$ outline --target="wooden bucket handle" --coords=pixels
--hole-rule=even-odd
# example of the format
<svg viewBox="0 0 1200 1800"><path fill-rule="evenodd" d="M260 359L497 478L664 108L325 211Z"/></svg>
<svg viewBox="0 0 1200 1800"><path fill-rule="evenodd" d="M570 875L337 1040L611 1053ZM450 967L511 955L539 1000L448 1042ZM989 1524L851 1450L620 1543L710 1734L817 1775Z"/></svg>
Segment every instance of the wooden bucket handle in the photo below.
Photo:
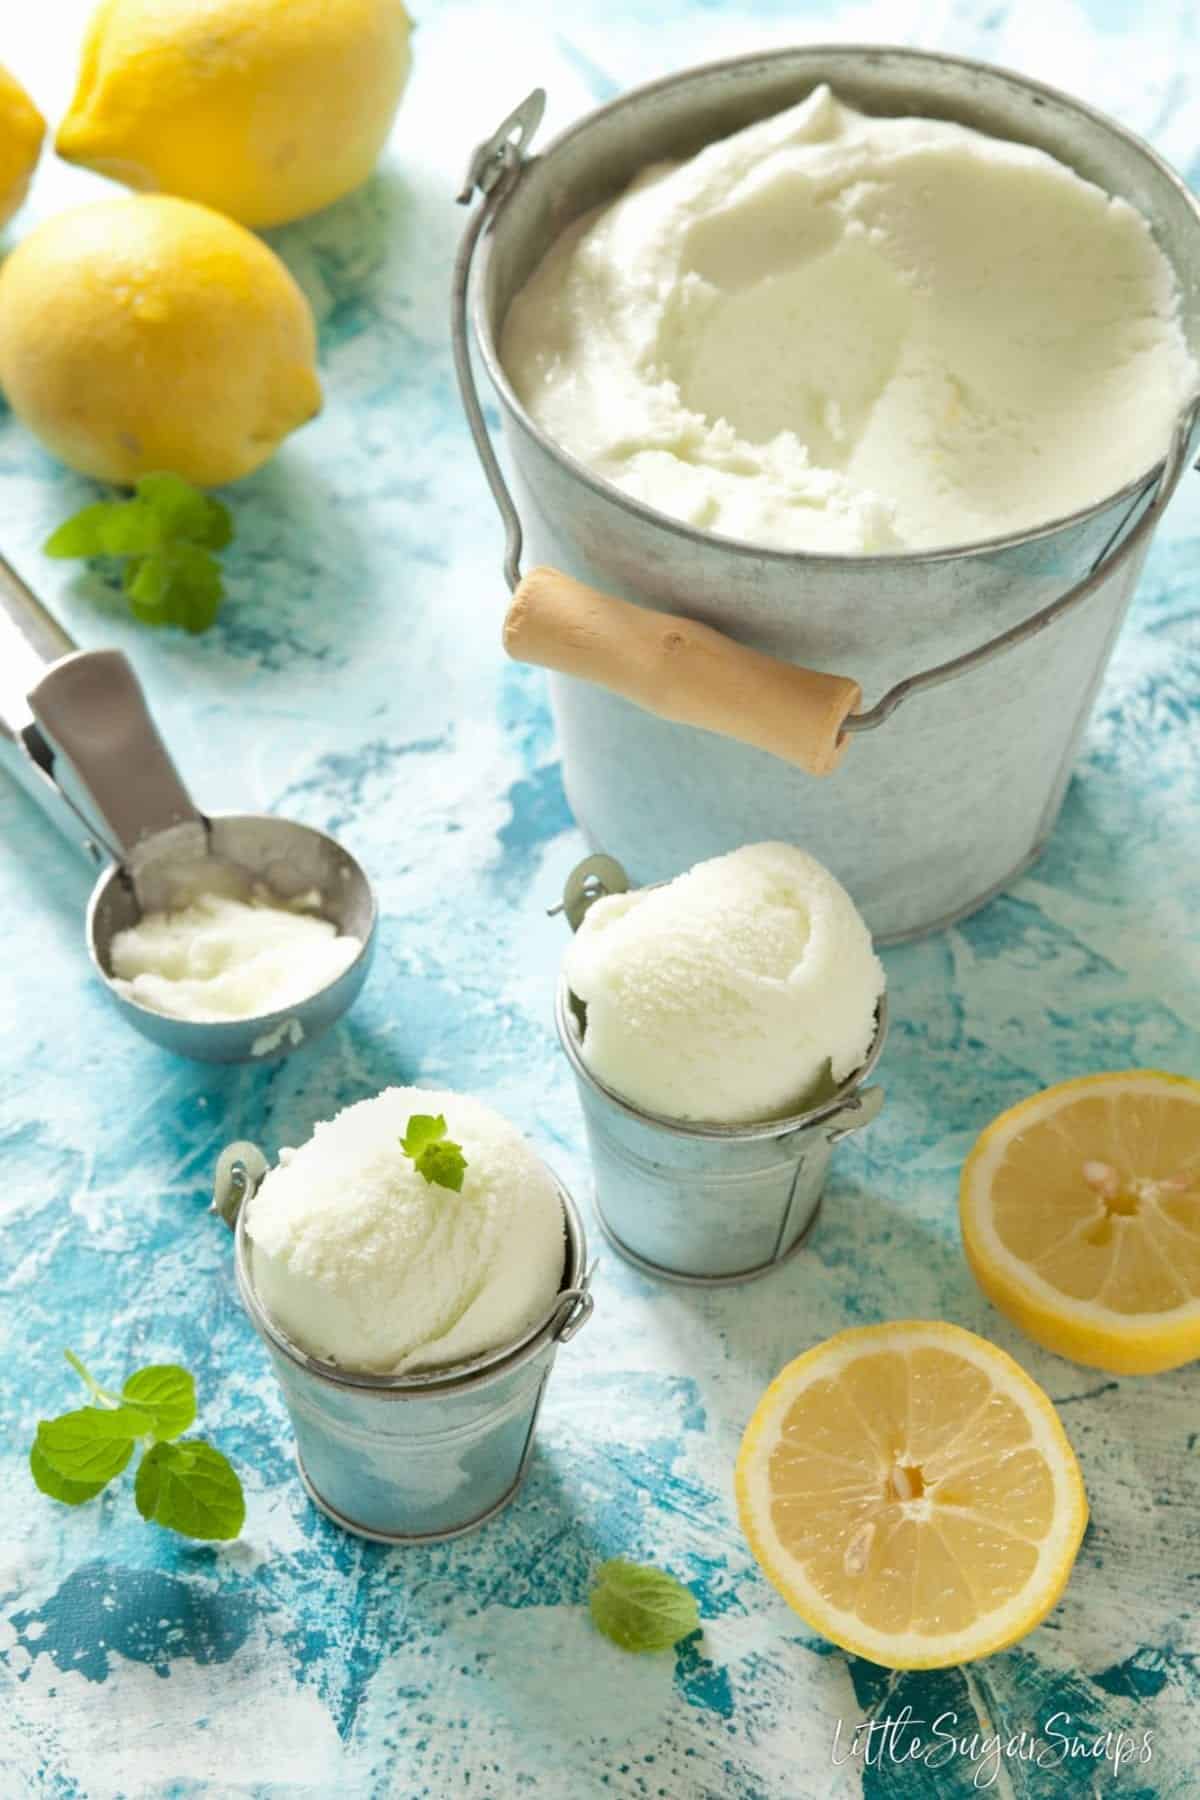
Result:
<svg viewBox="0 0 1200 1800"><path fill-rule="evenodd" d="M584 585L557 569L541 566L527 572L516 588L504 623L504 647L512 658L594 682L663 718L727 736L794 763L813 776L827 775L837 766L849 744L844 721L862 705L861 687L853 680L791 664L744 646L708 625L637 606Z"/></svg>

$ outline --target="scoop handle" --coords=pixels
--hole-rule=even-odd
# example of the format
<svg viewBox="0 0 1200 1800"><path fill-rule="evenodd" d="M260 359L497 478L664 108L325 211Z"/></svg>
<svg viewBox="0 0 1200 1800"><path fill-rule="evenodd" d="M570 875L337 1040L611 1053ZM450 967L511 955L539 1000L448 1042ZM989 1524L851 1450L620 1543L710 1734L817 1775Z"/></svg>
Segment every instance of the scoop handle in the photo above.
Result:
<svg viewBox="0 0 1200 1800"><path fill-rule="evenodd" d="M140 682L122 651L109 650L74 651L51 664L29 690L28 703L36 721L71 762L103 824L109 841L125 860L143 840L178 825L191 826L203 834L204 822L182 782L151 717Z"/></svg>
<svg viewBox="0 0 1200 1800"><path fill-rule="evenodd" d="M635 605L586 586L553 567L533 568L517 585L504 625L504 647L513 658L595 682L666 719L711 731L776 755L817 777L836 768L850 742L843 723L861 706L861 687L853 680L791 664L752 649L701 623Z"/></svg>

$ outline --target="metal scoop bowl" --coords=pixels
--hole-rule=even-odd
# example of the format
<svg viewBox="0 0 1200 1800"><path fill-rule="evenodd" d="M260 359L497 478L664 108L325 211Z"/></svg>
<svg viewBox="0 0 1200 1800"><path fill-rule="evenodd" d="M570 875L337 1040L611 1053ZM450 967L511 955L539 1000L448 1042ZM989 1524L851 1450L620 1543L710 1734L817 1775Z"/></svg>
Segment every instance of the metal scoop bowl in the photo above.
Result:
<svg viewBox="0 0 1200 1800"><path fill-rule="evenodd" d="M276 1060L320 1035L349 1009L365 980L377 936L377 908L370 882L356 859L332 837L297 822L262 814L203 814L192 801L155 727L135 672L122 651L80 651L5 561L0 557L0 759L88 859L103 867L86 908L86 945L92 962L121 1013L142 1034L177 1055L214 1063ZM145 1005L118 986L112 972L112 938L150 912L212 887L230 891L266 889L285 904L317 890L320 915L360 941L358 952L337 977L288 1007L243 1018L199 1021L174 1017Z"/></svg>

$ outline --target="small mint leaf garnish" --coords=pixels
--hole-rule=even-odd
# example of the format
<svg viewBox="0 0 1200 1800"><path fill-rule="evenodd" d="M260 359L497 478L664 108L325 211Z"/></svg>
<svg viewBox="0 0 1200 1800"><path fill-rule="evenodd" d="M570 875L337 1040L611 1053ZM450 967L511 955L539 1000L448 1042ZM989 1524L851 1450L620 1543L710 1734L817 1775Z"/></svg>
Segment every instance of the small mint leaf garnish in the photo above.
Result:
<svg viewBox="0 0 1200 1800"><path fill-rule="evenodd" d="M71 1505L79 1505L97 1496L107 1485L107 1479L86 1482L68 1479L60 1474L45 1458L36 1440L30 1451L30 1467L36 1486L50 1497Z"/></svg>
<svg viewBox="0 0 1200 1800"><path fill-rule="evenodd" d="M221 1540L236 1538L245 1521L245 1502L240 1480L226 1458L215 1447L197 1439L156 1443L146 1454L138 1470L135 1485L135 1500L142 1517L194 1539Z"/></svg>
<svg viewBox="0 0 1200 1800"><path fill-rule="evenodd" d="M417 1162L418 1169L427 1182L457 1192L462 1190L467 1163L460 1146L453 1142L448 1141L430 1146Z"/></svg>
<svg viewBox="0 0 1200 1800"><path fill-rule="evenodd" d="M698 1603L691 1591L674 1577L655 1568L613 1558L599 1566L589 1600L589 1610L595 1627L623 1650L636 1653L666 1650L701 1627Z"/></svg>
<svg viewBox="0 0 1200 1800"><path fill-rule="evenodd" d="M438 1185L460 1193L468 1165L460 1145L446 1137L447 1125L444 1115L414 1115L409 1119L404 1137L400 1140L402 1149L410 1158L427 1183Z"/></svg>
<svg viewBox="0 0 1200 1800"><path fill-rule="evenodd" d="M226 506L173 473L163 472L149 474L141 478L136 489L138 500L146 506L158 521L164 540L180 540L212 550L224 549L233 537L232 515Z"/></svg>
<svg viewBox="0 0 1200 1800"><path fill-rule="evenodd" d="M66 1413L54 1419L39 1421L35 1443L42 1458L60 1477L86 1485L105 1484L123 1469L131 1458L136 1440L149 1432L149 1422L145 1415L130 1408L107 1409L90 1406Z"/></svg>
<svg viewBox="0 0 1200 1800"><path fill-rule="evenodd" d="M194 1379L188 1371L176 1365L151 1365L138 1370L125 1383L122 1392L124 1398L149 1417L155 1437L162 1441L179 1437L194 1421L196 1414L195 1387Z"/></svg>
<svg viewBox="0 0 1200 1800"><path fill-rule="evenodd" d="M427 1115L415 1114L410 1116L401 1145L405 1153L415 1161L425 1149L446 1137L447 1125L444 1115Z"/></svg>
<svg viewBox="0 0 1200 1800"><path fill-rule="evenodd" d="M199 1439L179 1440L195 1417L195 1383L189 1372L176 1365L150 1365L132 1373L120 1394L101 1386L71 1350L64 1355L97 1403L40 1422L30 1454L30 1469L36 1486L50 1497L74 1506L93 1498L129 1463L139 1441L145 1449L135 1479L135 1500L143 1517L187 1536L207 1540L235 1538L244 1524L245 1504L240 1479L221 1451Z"/></svg>
<svg viewBox="0 0 1200 1800"><path fill-rule="evenodd" d="M221 568L213 552L223 549L233 540L233 520L227 507L174 474L163 472L141 477L131 500L92 502L59 526L42 547L47 555L58 558L127 557L122 583L134 616L148 625L175 625L194 634L208 630L218 614L224 594Z"/></svg>
<svg viewBox="0 0 1200 1800"><path fill-rule="evenodd" d="M135 500L126 502L112 501L89 504L58 527L44 545L44 552L51 557L62 559L139 555L157 550L162 544L162 533L152 512Z"/></svg>

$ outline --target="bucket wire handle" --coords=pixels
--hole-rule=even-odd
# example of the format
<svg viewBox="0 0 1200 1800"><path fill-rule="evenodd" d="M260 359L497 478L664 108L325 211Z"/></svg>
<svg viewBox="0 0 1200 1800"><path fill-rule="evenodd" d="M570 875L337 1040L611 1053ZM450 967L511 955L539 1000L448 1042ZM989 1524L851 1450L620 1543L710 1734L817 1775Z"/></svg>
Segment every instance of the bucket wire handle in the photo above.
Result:
<svg viewBox="0 0 1200 1800"><path fill-rule="evenodd" d="M598 683L660 717L715 732L793 762L812 775L827 775L838 765L856 734L875 730L912 696L964 675L1042 632L1095 592L1142 547L1160 518L1184 469L1200 406L1200 394L1181 412L1150 503L1115 548L1106 548L1087 576L1038 612L975 649L900 680L869 709L863 709L861 687L853 679L792 664L749 648L705 624L608 596L549 566L521 575L522 527L487 428L470 359L468 305L473 258L480 238L521 177L525 145L543 116L545 92L536 88L473 153L459 202L466 205L478 189L483 197L463 236L455 262L452 291L452 340L456 374L472 438L505 527L504 574L513 596L504 625L504 647L513 658Z"/></svg>
<svg viewBox="0 0 1200 1800"><path fill-rule="evenodd" d="M520 560L523 544L522 526L491 440L472 370L467 323L467 310L472 263L477 242L524 166L523 150L543 118L546 99L545 89L535 88L502 122L495 132L473 151L457 202L461 205L469 205L477 189L483 197L464 234L454 264L452 287L452 346L457 379L469 427L486 478L504 524L506 535L504 574L511 592L520 585Z"/></svg>
<svg viewBox="0 0 1200 1800"><path fill-rule="evenodd" d="M231 1230L235 1230L240 1210L245 1202L253 1197L269 1167L268 1161L260 1148L252 1141L237 1141L226 1146L220 1156L214 1176L211 1210L217 1214Z"/></svg>
<svg viewBox="0 0 1200 1800"><path fill-rule="evenodd" d="M870 1124L878 1117L884 1103L885 1091L881 1086L875 1085L861 1090L844 1106L831 1122L833 1128L827 1132L828 1141L831 1145L839 1142Z"/></svg>
<svg viewBox="0 0 1200 1800"><path fill-rule="evenodd" d="M589 1288L594 1266L588 1271L583 1285L578 1288L563 1290L560 1295L554 1318L552 1334L557 1343L568 1343L588 1321L594 1309L594 1300Z"/></svg>
<svg viewBox="0 0 1200 1800"><path fill-rule="evenodd" d="M1155 529L1173 495L1188 458L1190 441L1200 414L1200 395L1192 399L1176 421L1168 451L1150 501L1133 527L1113 548L1111 542L1086 577L1027 619L972 650L906 678L891 687L874 706L846 720L844 730L852 735L873 730L883 723L909 698L961 676L1037 635L1096 592L1134 554Z"/></svg>

